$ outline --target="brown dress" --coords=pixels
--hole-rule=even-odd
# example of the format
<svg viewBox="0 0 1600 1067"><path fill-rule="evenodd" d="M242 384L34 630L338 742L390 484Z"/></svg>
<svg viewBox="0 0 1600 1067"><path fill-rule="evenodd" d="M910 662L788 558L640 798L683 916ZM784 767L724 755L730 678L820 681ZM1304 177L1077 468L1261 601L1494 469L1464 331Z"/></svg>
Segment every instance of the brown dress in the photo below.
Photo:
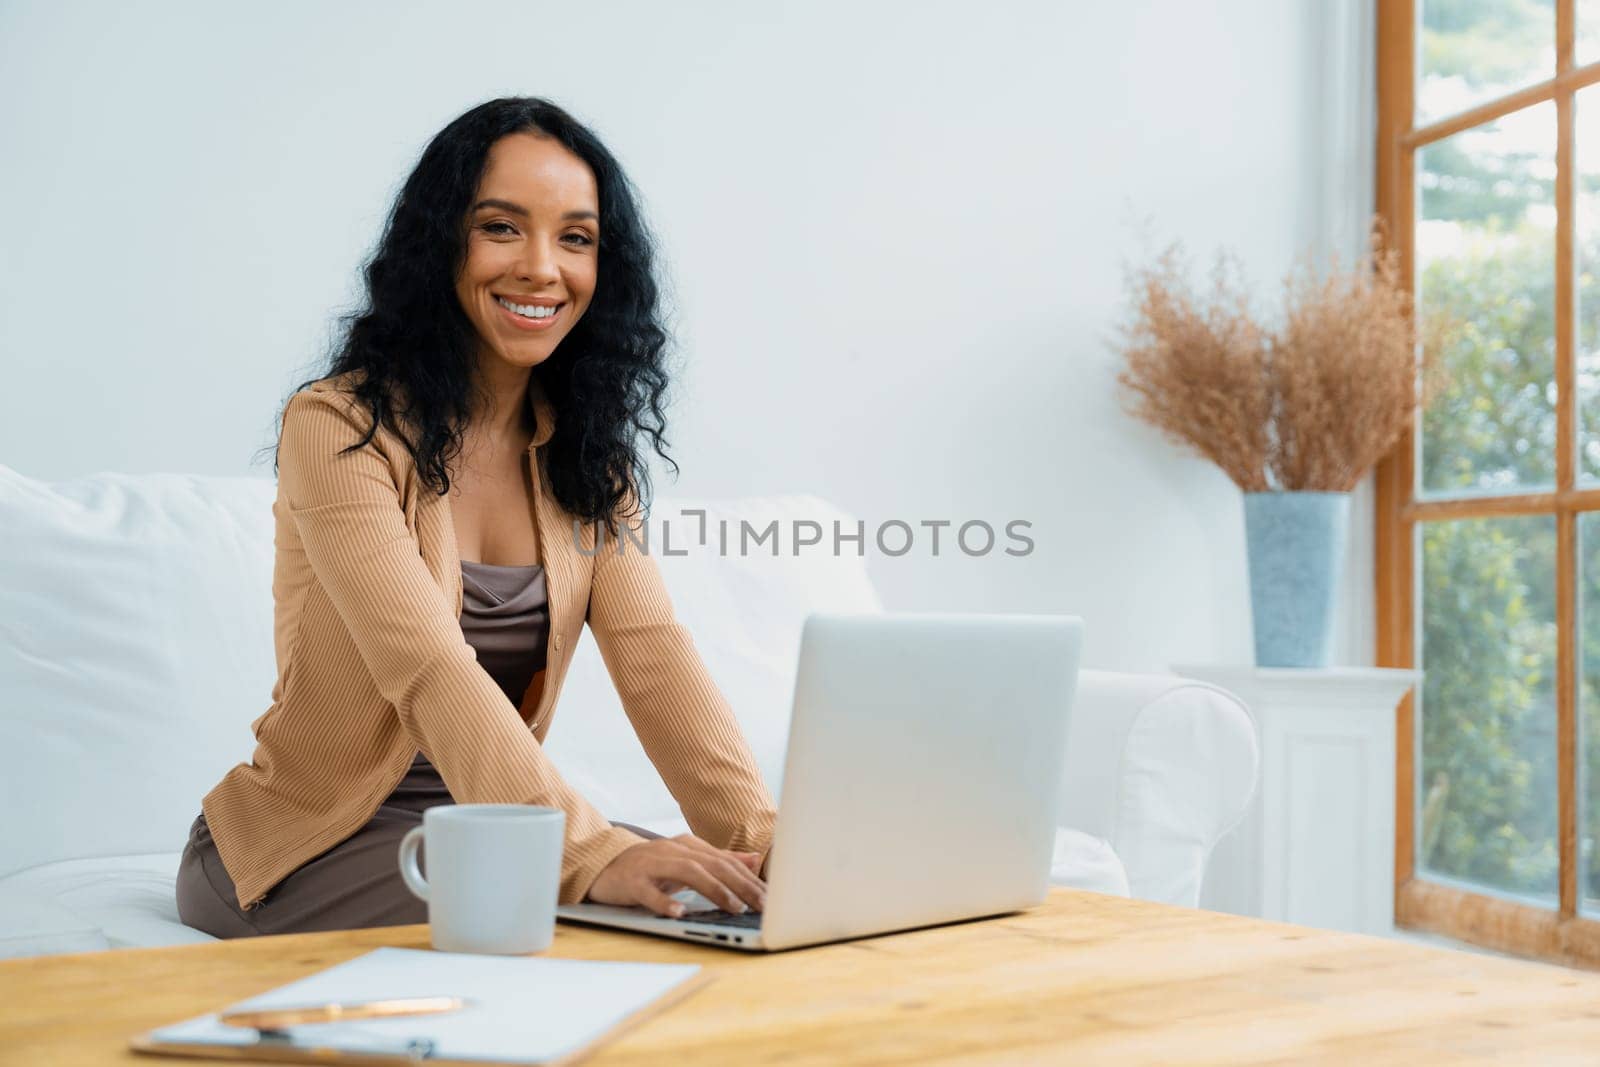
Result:
<svg viewBox="0 0 1600 1067"><path fill-rule="evenodd" d="M192 825L175 881L178 912L182 923L221 938L421 923L427 921L427 905L407 888L400 876L397 857L400 838L421 822L426 808L454 802L438 771L420 750L410 770L365 826L351 836L305 863L274 886L260 904L247 912L239 908L234 884L222 863L202 813ZM463 560L462 630L478 661L517 707L535 674L545 666L549 621L545 576L542 566L499 566ZM660 836L627 823L616 823L645 837ZM418 858L426 876L426 846Z"/></svg>

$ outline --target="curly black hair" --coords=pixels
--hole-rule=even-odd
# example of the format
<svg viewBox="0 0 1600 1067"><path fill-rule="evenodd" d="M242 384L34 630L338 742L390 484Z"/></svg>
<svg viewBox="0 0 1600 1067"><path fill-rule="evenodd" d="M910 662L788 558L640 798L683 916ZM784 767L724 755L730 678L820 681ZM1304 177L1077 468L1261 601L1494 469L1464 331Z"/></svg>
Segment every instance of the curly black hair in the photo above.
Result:
<svg viewBox="0 0 1600 1067"><path fill-rule="evenodd" d="M632 184L596 135L557 105L538 97L506 97L479 104L451 122L429 142L396 198L377 248L364 267L366 296L362 307L344 316L327 372L297 386L289 396L320 380L353 371L353 390L374 419L362 440L341 451L352 451L369 443L380 422L396 432L411 451L424 484L443 496L449 489L448 463L460 450L471 404L478 337L453 288L465 257L468 212L494 142L509 134L529 132L554 138L590 166L597 181L601 229L596 288L589 308L551 355L533 370L556 412L554 435L540 451L551 493L568 513L586 522L601 521L614 536L619 508L630 495L647 512L651 482L638 438L648 435L655 452L678 470L664 449L667 333L660 316L654 239L640 212ZM404 416L416 437L402 429L396 416Z"/></svg>

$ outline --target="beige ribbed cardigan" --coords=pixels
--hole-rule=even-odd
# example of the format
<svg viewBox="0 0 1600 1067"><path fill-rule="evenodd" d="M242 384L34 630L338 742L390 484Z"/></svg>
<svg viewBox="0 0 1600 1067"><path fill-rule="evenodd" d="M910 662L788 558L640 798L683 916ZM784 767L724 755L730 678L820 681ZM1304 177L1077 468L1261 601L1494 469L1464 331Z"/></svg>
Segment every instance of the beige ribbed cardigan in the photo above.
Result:
<svg viewBox="0 0 1600 1067"><path fill-rule="evenodd" d="M386 426L355 453L338 453L361 438L372 420L338 379L325 379L291 396L282 418L276 503L275 639L278 673L269 708L251 725L257 742L250 764L236 764L202 800L203 812L243 909L254 908L287 874L361 829L407 773L419 748L434 763L457 803L523 803L560 807L567 815L559 901L578 902L607 863L641 839L609 821L564 781L542 747L581 626L588 623L634 730L696 835L722 848L765 852L770 846L776 811L730 708L706 670L689 633L676 621L654 559L632 543L608 537L596 553L596 523L578 525L545 490L540 448L552 435L555 413L534 378L528 393L537 429L526 455L532 472L534 517L547 583L550 625L547 668L534 677L518 709L479 664L461 629L462 579L449 500L423 486L406 446Z"/></svg>

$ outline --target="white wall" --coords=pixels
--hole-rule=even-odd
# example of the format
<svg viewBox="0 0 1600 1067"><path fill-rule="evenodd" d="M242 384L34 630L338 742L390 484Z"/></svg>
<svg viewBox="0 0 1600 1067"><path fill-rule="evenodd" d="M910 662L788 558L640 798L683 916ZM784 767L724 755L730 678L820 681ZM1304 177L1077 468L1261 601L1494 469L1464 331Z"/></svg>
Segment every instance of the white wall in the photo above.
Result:
<svg viewBox="0 0 1600 1067"><path fill-rule="evenodd" d="M657 478L658 494L822 493L869 522L1029 519L1035 550L1024 558L931 553L926 537L900 559L869 550L870 567L891 609L1070 611L1088 619L1087 665L1152 670L1177 661L1248 661L1251 648L1240 495L1217 470L1177 452L1118 410L1110 339L1123 307L1122 262L1180 237L1203 267L1219 244L1234 248L1264 295L1303 247L1348 244L1351 220L1370 207L1370 123L1345 111L1371 48L1326 46L1330 7L1307 2L951 3L242 4L13 2L0 6L0 311L0 463L51 479L106 469L271 475L270 461L251 466L287 387L318 371L333 314L355 297L356 271L402 178L427 138L461 110L500 93L546 94L592 124L629 169L664 240L683 361L671 431L682 479ZM1371 662L1370 511L1360 498L1340 661Z"/></svg>

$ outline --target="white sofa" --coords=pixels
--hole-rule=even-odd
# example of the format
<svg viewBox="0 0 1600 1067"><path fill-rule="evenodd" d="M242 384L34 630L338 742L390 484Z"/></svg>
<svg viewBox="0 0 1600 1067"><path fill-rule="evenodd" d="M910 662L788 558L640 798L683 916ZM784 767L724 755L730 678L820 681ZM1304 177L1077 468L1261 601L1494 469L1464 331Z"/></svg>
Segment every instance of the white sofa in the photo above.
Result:
<svg viewBox="0 0 1600 1067"><path fill-rule="evenodd" d="M275 675L272 648L273 484L266 479L109 474L45 484L0 465L0 812L0 957L206 941L212 938L178 922L173 891L176 866L201 797L230 766L251 756L250 722L266 707ZM1069 731L1053 880L1060 884L1195 906L1211 846L1240 819L1257 781L1257 751L1248 713L1239 701L1221 689L1174 677L1083 671ZM812 548L779 556L717 552L718 520L791 530L794 519L854 521L816 496L784 496L723 501L662 498L653 507L651 526L670 523L673 557L652 545L679 614L733 706L775 796L781 796L782 761L800 627L807 611L881 611L862 558ZM687 826L631 732L592 640L585 639L574 660L547 748L566 777L610 817L671 833ZM694 545L701 521L684 510L707 510L708 546Z"/></svg>

